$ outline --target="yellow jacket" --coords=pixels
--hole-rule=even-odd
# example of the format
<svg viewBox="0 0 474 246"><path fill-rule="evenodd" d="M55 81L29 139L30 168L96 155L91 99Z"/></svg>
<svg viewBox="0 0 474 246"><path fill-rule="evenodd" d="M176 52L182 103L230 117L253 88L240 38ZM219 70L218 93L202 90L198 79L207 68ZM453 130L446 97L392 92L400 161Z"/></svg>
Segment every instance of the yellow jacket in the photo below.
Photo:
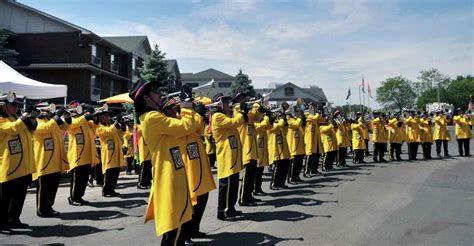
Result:
<svg viewBox="0 0 474 246"><path fill-rule="evenodd" d="M347 148L351 146L350 133L350 126L347 126L350 124L346 123L342 122L343 123L338 123L337 128L337 133L336 135L338 148Z"/></svg>
<svg viewBox="0 0 474 246"><path fill-rule="evenodd" d="M127 129L123 134L123 145L127 150L125 157L134 157L134 152L133 133L133 128L128 126L127 125Z"/></svg>
<svg viewBox="0 0 474 246"><path fill-rule="evenodd" d="M139 155L140 165L145 161L151 160L151 154L147 144L143 136L141 125L138 125L138 149Z"/></svg>
<svg viewBox="0 0 474 246"><path fill-rule="evenodd" d="M194 118L197 126L196 130L183 137L186 144L185 159L184 157L186 174L191 198L195 205L197 202L197 196L207 193L212 190L216 189L216 185L212 175L208 157L205 151L204 145L201 138L202 134L203 134L204 124L202 117L198 114L194 114Z"/></svg>
<svg viewBox="0 0 474 246"><path fill-rule="evenodd" d="M389 125L388 123L389 129L389 142L392 143L399 143L401 144L403 140L404 142L404 137L403 126L399 127L397 118L393 118L389 120Z"/></svg>
<svg viewBox="0 0 474 246"><path fill-rule="evenodd" d="M301 127L302 119L300 118L289 118L288 121L288 126L287 139L291 157L293 157L297 155L305 155L304 136L304 131L302 125Z"/></svg>
<svg viewBox="0 0 474 246"><path fill-rule="evenodd" d="M255 123L255 127L257 135L258 152L258 156L257 165L260 167L269 165L268 144L268 139L267 130L271 128L270 121L268 116L264 116L260 122Z"/></svg>
<svg viewBox="0 0 474 246"><path fill-rule="evenodd" d="M323 153L323 151L321 141L321 137L319 129L319 121L321 118L319 114L312 115L306 114L307 120L307 124L305 128L304 141L305 147L305 151L306 155L310 155L316 153Z"/></svg>
<svg viewBox="0 0 474 246"><path fill-rule="evenodd" d="M433 141L432 126L433 124L430 119L420 119L419 123L421 132L421 142L423 143L428 142L432 143Z"/></svg>
<svg viewBox="0 0 474 246"><path fill-rule="evenodd" d="M258 111L258 108L261 106L258 104L254 104L254 106L249 110L248 115L248 122L245 122L244 124L237 127L242 145L242 161L243 165L249 164L251 160L258 161L257 139L255 130L254 123L259 121L263 114ZM240 110L240 105L237 104L234 108L234 115L237 115Z"/></svg>
<svg viewBox="0 0 474 246"><path fill-rule="evenodd" d="M331 124L327 125L320 126L321 137L323 145L323 148L325 153L338 150L337 144L337 140L335 131L336 131L335 127Z"/></svg>
<svg viewBox="0 0 474 246"><path fill-rule="evenodd" d="M2 151L0 158L0 184L8 181L34 173L36 170L34 160L34 156L32 135L22 120L12 116L0 115L0 148Z"/></svg>
<svg viewBox="0 0 474 246"><path fill-rule="evenodd" d="M362 135L364 140L369 140L369 135L370 121L368 122L364 122L363 124L362 133L363 133Z"/></svg>
<svg viewBox="0 0 474 246"><path fill-rule="evenodd" d="M352 123L351 125L352 135L352 148L355 150L365 150L366 148L366 146L364 138L363 139L364 124L361 119L356 123Z"/></svg>
<svg viewBox="0 0 474 246"><path fill-rule="evenodd" d="M39 177L45 175L58 172L65 173L69 168L69 164L67 161L67 156L63 136L63 132L67 129L68 125L65 123L59 126L54 119L37 119L38 125L33 135L34 151L34 157L36 165L36 171L33 175L33 180L35 180Z"/></svg>
<svg viewBox="0 0 474 246"><path fill-rule="evenodd" d="M268 137L268 144L269 164L274 164L275 161L279 160L283 160L290 159L290 154L286 138L285 129L286 128L284 119L277 119L274 123L267 131Z"/></svg>
<svg viewBox="0 0 474 246"><path fill-rule="evenodd" d="M455 124L455 133L456 139L468 139L472 138L472 135L471 130L469 126L470 122L471 121L469 116L464 116L466 115L459 116L459 115L453 117L453 121Z"/></svg>
<svg viewBox="0 0 474 246"><path fill-rule="evenodd" d="M373 119L371 123L372 133L372 142L375 143L386 143L387 141L386 134L385 123L380 117L376 117L378 118Z"/></svg>
<svg viewBox="0 0 474 246"><path fill-rule="evenodd" d="M218 179L225 178L242 170L242 146L237 129L240 126L244 123L243 115L240 113L235 114L234 117L230 117L221 112L213 112L211 122L212 134L216 143L216 158L218 169Z"/></svg>
<svg viewBox="0 0 474 246"><path fill-rule="evenodd" d="M187 181L185 168L185 163L183 158L186 152L185 142L177 140L195 131L196 127L193 110L184 107L181 111L182 118L178 119L165 116L162 112L152 111L144 113L140 116L141 127L144 138L152 154L153 178L149 201L145 217L145 222L155 219L155 227L157 236L175 229L191 219L192 215L192 206Z"/></svg>
<svg viewBox="0 0 474 246"><path fill-rule="evenodd" d="M95 135L91 126L84 116L80 116L72 119L72 122L68 129L68 153L67 153L69 165L69 171L73 169L78 166L89 164L94 165L98 163L98 153L95 144Z"/></svg>
<svg viewBox="0 0 474 246"><path fill-rule="evenodd" d="M121 140L122 131L118 130L114 124L108 125L108 126L100 124L96 131L100 141L101 149L101 155L102 171L105 175L106 170L112 168L117 168L125 166L123 154L121 146L122 145Z"/></svg>
<svg viewBox="0 0 474 246"><path fill-rule="evenodd" d="M421 131L419 125L419 120L418 120L411 116L409 116L406 120L405 118L404 124L406 127L407 141L408 143L415 142L421 142Z"/></svg>
<svg viewBox="0 0 474 246"><path fill-rule="evenodd" d="M435 116L434 120L435 128L434 126L433 140L450 140L450 137L447 125L447 120L444 116L440 115L436 116Z"/></svg>
<svg viewBox="0 0 474 246"><path fill-rule="evenodd" d="M204 132L205 142L206 152L208 155L211 154L215 154L215 148L216 148L214 139L212 135L212 133L209 128L209 125L206 125Z"/></svg>

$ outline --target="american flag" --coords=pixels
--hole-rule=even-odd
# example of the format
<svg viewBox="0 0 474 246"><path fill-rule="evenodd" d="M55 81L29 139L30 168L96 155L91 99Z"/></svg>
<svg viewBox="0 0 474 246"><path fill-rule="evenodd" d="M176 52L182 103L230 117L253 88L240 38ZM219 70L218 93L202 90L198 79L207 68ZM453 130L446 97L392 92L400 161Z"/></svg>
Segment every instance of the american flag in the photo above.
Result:
<svg viewBox="0 0 474 246"><path fill-rule="evenodd" d="M362 82L360 86L361 86L363 94L364 92L365 94L365 85L364 78L362 78Z"/></svg>
<svg viewBox="0 0 474 246"><path fill-rule="evenodd" d="M371 92L371 88L369 83L367 84L368 90L368 94L371 99L372 97Z"/></svg>

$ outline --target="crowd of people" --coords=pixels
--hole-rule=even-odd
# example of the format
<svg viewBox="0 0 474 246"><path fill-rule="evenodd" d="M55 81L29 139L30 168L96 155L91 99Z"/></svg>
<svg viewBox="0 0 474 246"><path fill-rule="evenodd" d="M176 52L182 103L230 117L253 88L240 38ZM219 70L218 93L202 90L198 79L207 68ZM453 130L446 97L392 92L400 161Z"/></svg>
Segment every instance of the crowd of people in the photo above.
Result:
<svg viewBox="0 0 474 246"><path fill-rule="evenodd" d="M211 191L218 188L217 220L236 221L245 213L236 209L237 202L241 207L256 206L262 201L256 197L267 195L262 188L262 176L266 168L272 175L269 189L274 190L286 189L288 184L298 184L306 182L300 177L312 178L334 169L347 167L348 153L352 153L352 164L362 164L369 155L369 139L373 146L373 162L387 162L386 152L390 161L402 161L401 154L402 144L407 142L409 160L416 160L420 145L425 160L432 159L431 150L435 141L437 158L449 157L448 144L451 138L447 125L447 120L441 109L435 115L407 110L398 114L386 114L375 111L370 115L358 112L351 118L337 110L331 111L298 99L295 106L285 102L272 110L261 97L251 98L243 92L230 96L216 94L209 105L194 102L191 88L184 86L177 98L167 98L162 90L163 84L139 80L129 92L134 102L135 117L112 117L107 105L90 109L73 100L66 108L56 109L51 104L43 103L17 116L18 107L21 103L11 91L0 96L0 145L2 149L0 163L0 229L2 233L12 233L15 228L29 228L20 218L27 191L32 181L36 182L37 216L42 217L54 217L60 215L53 207L62 173L69 172L70 188L69 204L76 206L89 205L83 198L87 185L93 185L93 178L101 186L103 197L121 196L115 190L121 169L131 174L136 163L138 176L137 189L151 189L144 222L155 220L156 235L162 237L161 245L182 245L194 238L207 237L199 228ZM460 156L471 156L469 148L474 117L458 108L453 119ZM217 185L212 174L212 168L217 168Z"/></svg>

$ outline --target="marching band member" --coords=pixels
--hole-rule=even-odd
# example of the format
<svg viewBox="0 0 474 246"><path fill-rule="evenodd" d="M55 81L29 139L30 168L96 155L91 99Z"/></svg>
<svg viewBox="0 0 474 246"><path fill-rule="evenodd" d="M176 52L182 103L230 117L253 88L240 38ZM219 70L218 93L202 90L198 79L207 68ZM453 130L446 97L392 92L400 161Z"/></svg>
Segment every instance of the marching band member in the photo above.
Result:
<svg viewBox="0 0 474 246"><path fill-rule="evenodd" d="M52 208L60 182L61 174L65 172L69 169L63 136L63 131L67 130L68 126L72 121L70 115L61 118L65 110L61 110L56 112L54 104L40 104L39 110L41 111L37 119L38 125L33 135L35 161L37 166L36 171L33 175L33 180L36 180L37 188L37 215L40 217L53 217L60 214ZM48 114L57 114L52 117ZM52 108L47 110L43 108Z"/></svg>
<svg viewBox="0 0 474 246"><path fill-rule="evenodd" d="M369 156L371 155L369 151L369 128L371 131L370 126L370 120L366 121L364 119L364 127L362 128L363 130L363 136L365 144L366 147L364 151L365 151L365 156ZM365 115L365 114L366 113L362 114Z"/></svg>
<svg viewBox="0 0 474 246"><path fill-rule="evenodd" d="M1 149L0 170L0 231L7 233L12 233L10 228L28 228L29 225L21 222L20 218L27 192L27 189L32 179L32 175L35 171L34 157L32 136L31 132L35 130L37 125L36 119L26 114L19 117L16 115L19 102L14 93L11 91L0 96L0 145Z"/></svg>
<svg viewBox="0 0 474 246"><path fill-rule="evenodd" d="M448 143L450 139L449 132L447 127L447 123L448 121L444 115L442 110L437 110L436 113L434 120L435 127L433 137L434 142L435 141L436 145L436 149L437 157L441 159L441 144L443 145L444 153L444 157L450 157L448 150Z"/></svg>
<svg viewBox="0 0 474 246"><path fill-rule="evenodd" d="M336 132L337 124L333 119L334 115L330 118L331 123L327 118L320 126L321 138L323 143L324 155L323 165L322 170L326 172L332 170L334 162L336 158L338 149L337 144ZM336 110L335 115L336 115L340 112Z"/></svg>
<svg viewBox="0 0 474 246"><path fill-rule="evenodd" d="M260 122L255 122L255 128L257 136L258 152L257 168L257 172L255 178L255 183L253 191L253 196L264 196L268 195L262 190L262 179L264 168L269 165L268 140L268 136L267 131L273 124L273 119L271 115L271 111L268 109L265 114L265 116L261 118Z"/></svg>
<svg viewBox="0 0 474 246"><path fill-rule="evenodd" d="M469 126L471 119L472 116L465 115L462 109L458 108L457 108L455 112L456 112L456 116L453 117L453 121L455 124L455 133L456 139L458 143L458 147L459 155L462 156L471 156L470 151L470 139L472 138L472 134ZM464 150L463 152L463 148L464 146Z"/></svg>
<svg viewBox="0 0 474 246"><path fill-rule="evenodd" d="M401 150L403 139L403 134L404 136L402 125L403 127L403 122L399 121L398 118L398 114L395 114L389 121L388 125L389 127L389 132L390 154L390 160L394 160L401 161Z"/></svg>
<svg viewBox="0 0 474 246"><path fill-rule="evenodd" d="M423 157L425 160L432 159L431 154L431 147L433 139L432 132L432 124L433 124L429 118L428 119L428 114L429 113L425 112L423 113L423 117L424 118L420 119L421 140L422 145Z"/></svg>
<svg viewBox="0 0 474 246"><path fill-rule="evenodd" d="M372 141L374 146L374 150L373 159L375 163L382 162L388 162L382 157L384 157L384 153L386 148L386 141L387 141L385 133L386 130L385 127L386 122L382 121L381 113L377 111L373 111L374 118L371 123L372 133Z"/></svg>
<svg viewBox="0 0 474 246"><path fill-rule="evenodd" d="M153 178L153 182L146 214L145 217L145 222L155 219L155 227L157 236L163 235L161 245L180 245L184 244L184 237L185 233L181 234L181 226L192 218L192 211L191 202L184 165L183 154L186 150L186 146L180 143L177 139L185 136L195 131L196 127L192 106L192 102L187 101L181 102L181 119L172 118L167 116L162 112L161 83L149 83L143 80L141 80L134 85L129 94L134 100L135 109L141 123L143 138L148 144L149 149L152 154ZM191 98L191 89L188 87L182 87L180 98Z"/></svg>
<svg viewBox="0 0 474 246"><path fill-rule="evenodd" d="M92 165L97 163L98 155L95 144L95 136L93 127L99 123L97 117L94 117L92 114L82 115L82 106L76 101L74 101L69 104L69 109L73 118L68 130L68 140L69 138L67 157L68 155L69 168L68 172L71 172L70 196L68 198L69 204L77 206L90 204L89 202L83 199L88 180L90 170ZM93 120L92 124L88 123Z"/></svg>
<svg viewBox="0 0 474 246"><path fill-rule="evenodd" d="M321 135L319 129L319 122L321 121L321 117L319 113L316 113L313 115L309 112L306 113L307 124L305 128L304 139L306 159L304 170L304 177L310 178L310 174L317 174L319 173L317 169L318 167L320 157L323 150L322 151ZM314 109L312 105L310 105L311 110L314 114Z"/></svg>
<svg viewBox="0 0 474 246"><path fill-rule="evenodd" d="M242 215L242 212L235 209L235 205L238 197L239 173L242 169L242 146L237 129L240 126L248 119L245 111L236 112L231 118L231 110L229 106L230 97L225 97L221 92L214 96L213 101L217 106L212 113L210 121L211 131L216 143L217 171L219 182L219 186L217 216L218 220L224 220L233 221L238 216ZM239 109L245 109L246 106L244 102Z"/></svg>
<svg viewBox="0 0 474 246"><path fill-rule="evenodd" d="M419 144L421 141L420 130L419 125L419 121L415 115L413 110L407 110L409 116L406 120L405 118L404 124L406 127L407 135L407 139L409 155L409 160L417 160L417 152Z"/></svg>
<svg viewBox="0 0 474 246"><path fill-rule="evenodd" d="M288 122L288 131L287 135L288 147L290 151L290 157L291 155L288 183L302 183L303 181L299 176L303 167L303 159L305 154L304 137L304 129L307 124L306 116L304 114L304 109L298 109L297 114L297 118L289 116L287 120Z"/></svg>
<svg viewBox="0 0 474 246"><path fill-rule="evenodd" d="M364 160L364 151L366 147L365 142L363 137L365 125L363 121L363 117L361 113L357 112L359 113L356 113L356 122L351 123L352 137L352 146L354 153L354 163L358 163L361 164L366 163Z"/></svg>
<svg viewBox="0 0 474 246"><path fill-rule="evenodd" d="M281 106L283 111L278 112L278 117L275 121L271 127L267 132L269 141L268 140L269 150L269 163L275 166L273 173L272 179L270 185L270 189L275 190L287 188L289 187L285 185L287 174L288 174L290 153L289 150L288 143L286 139L286 130L285 130L288 126L287 117L284 112L288 109L289 105L285 102L281 104Z"/></svg>
<svg viewBox="0 0 474 246"><path fill-rule="evenodd" d="M97 109L96 114L100 123L96 130L96 133L100 140L101 152L102 173L104 178L102 193L103 197L113 197L121 195L115 191L116 186L120 172L121 167L125 166L123 154L121 146L122 145L121 138L127 126L122 122L118 121L122 119L115 119L114 123L110 125L110 113L106 103L105 105Z"/></svg>
<svg viewBox="0 0 474 246"><path fill-rule="evenodd" d="M151 161L152 156L148 147L148 145L143 136L142 128L140 124L136 127L138 127L138 148L140 165L139 170L139 174L137 186L138 189L147 189L151 186L152 176L152 159Z"/></svg>
<svg viewBox="0 0 474 246"><path fill-rule="evenodd" d="M347 167L346 161L347 153L347 149L351 146L350 133L350 123L345 119L338 119L337 125L336 134L338 149L337 163L336 166L339 167ZM340 115L339 112L338 115Z"/></svg>
<svg viewBox="0 0 474 246"><path fill-rule="evenodd" d="M237 127L242 145L242 162L244 166L244 170L241 184L239 205L244 206L252 206L257 205L254 203L262 201L251 196L254 188L255 176L257 171L258 149L257 140L254 123L259 121L265 111L265 110L260 104L254 103L249 109L246 102L246 93L237 93L231 101L236 105L234 108L234 115L238 113L241 110L247 113L247 121L242 125Z"/></svg>
<svg viewBox="0 0 474 246"><path fill-rule="evenodd" d="M126 159L127 164L127 168L126 173L131 176L132 170L134 170L134 163L135 153L133 141L133 120L124 118L124 123L126 127L126 130L123 135L123 143L124 155Z"/></svg>
<svg viewBox="0 0 474 246"><path fill-rule="evenodd" d="M212 135L212 133L209 127L209 115L206 115L205 120L206 125L205 127L204 134L205 142L206 152L208 156L209 161L211 168L215 168L216 158L216 150L215 141Z"/></svg>

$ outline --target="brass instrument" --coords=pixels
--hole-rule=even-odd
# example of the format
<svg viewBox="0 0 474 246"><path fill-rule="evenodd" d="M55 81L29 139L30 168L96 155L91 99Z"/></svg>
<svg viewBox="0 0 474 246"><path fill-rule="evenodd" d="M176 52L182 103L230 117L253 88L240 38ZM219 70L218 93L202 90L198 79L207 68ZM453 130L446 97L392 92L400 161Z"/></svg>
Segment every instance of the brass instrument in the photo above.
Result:
<svg viewBox="0 0 474 246"><path fill-rule="evenodd" d="M209 88L215 88L215 82L213 78L211 81L203 85L195 87L192 88L192 92L194 93L199 90ZM177 92L173 92L166 95L167 98L169 98L177 96L182 92L178 91Z"/></svg>

